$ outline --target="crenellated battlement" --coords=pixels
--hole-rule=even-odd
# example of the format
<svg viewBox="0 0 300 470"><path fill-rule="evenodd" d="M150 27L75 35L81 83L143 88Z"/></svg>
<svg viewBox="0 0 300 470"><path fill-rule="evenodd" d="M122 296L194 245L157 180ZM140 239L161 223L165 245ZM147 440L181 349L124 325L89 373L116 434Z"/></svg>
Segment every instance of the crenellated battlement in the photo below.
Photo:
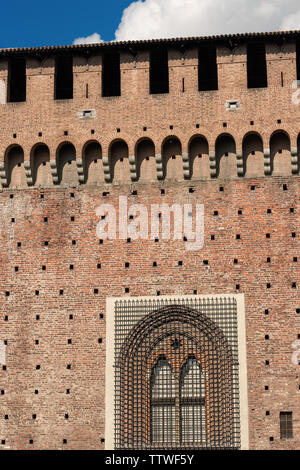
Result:
<svg viewBox="0 0 300 470"><path fill-rule="evenodd" d="M300 76L299 32L280 32L266 34L240 35L91 45L0 50L0 180L3 188L36 186L81 185L164 180L259 177L277 175L299 175L299 129L300 117L297 80Z"/></svg>

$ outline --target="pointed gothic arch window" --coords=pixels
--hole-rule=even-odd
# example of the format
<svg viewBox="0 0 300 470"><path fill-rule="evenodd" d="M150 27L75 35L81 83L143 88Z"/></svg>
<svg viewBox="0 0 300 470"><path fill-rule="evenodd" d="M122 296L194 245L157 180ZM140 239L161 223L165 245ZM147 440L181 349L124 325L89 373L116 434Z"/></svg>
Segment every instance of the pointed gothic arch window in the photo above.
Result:
<svg viewBox="0 0 300 470"><path fill-rule="evenodd" d="M165 356L161 355L151 373L151 442L154 444L171 444L175 445L194 444L200 445L205 443L206 435L206 417L205 402L206 384L205 371L202 371L199 363L194 355L190 355L188 359L178 372L175 374Z"/></svg>
<svg viewBox="0 0 300 470"><path fill-rule="evenodd" d="M154 443L174 443L175 439L175 378L170 365L163 355L158 361L155 367L153 368L151 378L151 441Z"/></svg>
<svg viewBox="0 0 300 470"><path fill-rule="evenodd" d="M206 373L201 369L200 365L195 356L191 355L183 367L181 372L180 383L180 406L181 428L181 443L198 444L205 443L206 437L206 402L205 398L206 392Z"/></svg>

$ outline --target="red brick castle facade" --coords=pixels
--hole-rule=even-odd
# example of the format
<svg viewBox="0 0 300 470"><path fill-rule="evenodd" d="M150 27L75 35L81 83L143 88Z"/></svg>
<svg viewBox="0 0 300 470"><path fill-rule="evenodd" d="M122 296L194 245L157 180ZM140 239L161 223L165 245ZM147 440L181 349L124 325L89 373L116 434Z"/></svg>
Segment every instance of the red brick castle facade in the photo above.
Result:
<svg viewBox="0 0 300 470"><path fill-rule="evenodd" d="M297 83L300 78L300 32L269 33L75 46L0 50L0 220L0 338L2 350L0 369L0 443L2 449L90 449L119 448L211 448L300 449L300 364L299 231L300 108ZM185 240L98 240L96 208L105 202L118 208L119 196L128 196L128 204L204 204L205 216L205 240L201 251L185 251ZM124 328L124 342L118 346L116 338L124 318L136 318ZM112 360L118 369L128 368L124 376L113 376L108 362ZM188 387L191 382L199 385L190 397ZM163 419L168 430L162 432L157 423ZM107 327L114 314L114 326ZM193 425L191 416L198 417Z"/></svg>

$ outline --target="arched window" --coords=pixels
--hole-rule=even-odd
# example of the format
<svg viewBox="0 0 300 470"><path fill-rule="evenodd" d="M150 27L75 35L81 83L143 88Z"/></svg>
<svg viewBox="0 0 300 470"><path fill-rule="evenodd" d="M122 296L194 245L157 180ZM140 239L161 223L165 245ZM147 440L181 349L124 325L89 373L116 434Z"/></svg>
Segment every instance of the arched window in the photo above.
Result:
<svg viewBox="0 0 300 470"><path fill-rule="evenodd" d="M206 403L205 399L206 389L205 371L202 371L199 363L194 356L190 356L190 357L182 369L180 381L181 435L181 443L198 444L205 443L206 439Z"/></svg>
<svg viewBox="0 0 300 470"><path fill-rule="evenodd" d="M154 444L168 444L179 445L188 444L188 445L205 443L206 435L205 389L205 372L201 370L199 363L194 355L190 355L186 362L178 373L174 373L165 356L161 357L153 369L151 377L151 442Z"/></svg>
<svg viewBox="0 0 300 470"><path fill-rule="evenodd" d="M157 363L152 372L151 383L151 439L153 443L174 443L176 439L175 432L175 381L173 372L168 362L164 356Z"/></svg>

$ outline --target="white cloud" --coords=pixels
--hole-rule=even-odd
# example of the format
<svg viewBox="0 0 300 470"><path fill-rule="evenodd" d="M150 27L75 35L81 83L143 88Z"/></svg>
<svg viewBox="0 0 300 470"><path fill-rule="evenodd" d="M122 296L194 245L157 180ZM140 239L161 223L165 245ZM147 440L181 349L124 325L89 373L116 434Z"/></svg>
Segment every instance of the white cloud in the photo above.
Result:
<svg viewBox="0 0 300 470"><path fill-rule="evenodd" d="M300 29L300 10L297 11L287 16L286 17L282 22L281 27L282 30L295 30Z"/></svg>
<svg viewBox="0 0 300 470"><path fill-rule="evenodd" d="M157 38L187 36L196 36L220 34L279 30L300 28L300 21L299 0L268 0L264 1L259 0L139 0L131 3L124 11L121 22L116 32L116 40L146 39Z"/></svg>
<svg viewBox="0 0 300 470"><path fill-rule="evenodd" d="M102 43L103 41L98 33L94 33L86 37L80 37L74 40L73 44L75 45L82 44L87 44Z"/></svg>

